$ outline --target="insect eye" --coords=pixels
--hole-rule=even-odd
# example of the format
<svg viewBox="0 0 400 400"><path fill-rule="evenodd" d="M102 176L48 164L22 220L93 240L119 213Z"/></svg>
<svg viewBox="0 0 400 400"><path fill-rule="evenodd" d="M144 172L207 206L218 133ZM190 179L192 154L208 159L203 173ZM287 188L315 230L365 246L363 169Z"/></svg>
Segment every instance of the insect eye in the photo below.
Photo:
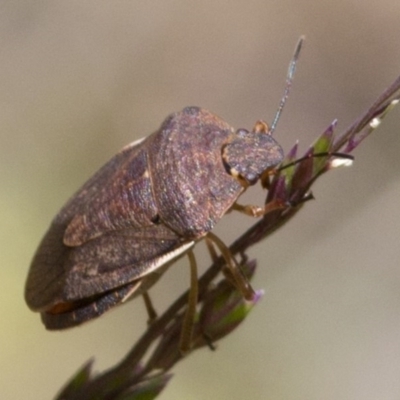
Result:
<svg viewBox="0 0 400 400"><path fill-rule="evenodd" d="M239 128L236 132L236 135L241 138L243 138L249 134L249 131L243 128Z"/></svg>
<svg viewBox="0 0 400 400"><path fill-rule="evenodd" d="M253 185L258 181L259 177L259 176L252 172L250 172L241 178L244 178L246 182L250 185Z"/></svg>

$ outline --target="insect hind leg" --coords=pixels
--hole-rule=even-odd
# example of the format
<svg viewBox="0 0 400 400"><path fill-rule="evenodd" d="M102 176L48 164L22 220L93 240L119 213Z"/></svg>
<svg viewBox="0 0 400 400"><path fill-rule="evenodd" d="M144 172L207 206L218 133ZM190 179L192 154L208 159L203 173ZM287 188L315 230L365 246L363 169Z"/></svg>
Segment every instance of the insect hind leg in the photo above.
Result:
<svg viewBox="0 0 400 400"><path fill-rule="evenodd" d="M158 316L156 311L151 300L150 296L147 291L142 294L145 305L146 310L148 314L148 322L147 320L148 325L150 325L156 320Z"/></svg>
<svg viewBox="0 0 400 400"><path fill-rule="evenodd" d="M194 321L196 312L196 308L198 299L198 286L197 267L197 263L193 251L189 250L187 254L190 262L190 276L191 280L190 291L189 291L187 308L183 319L179 344L179 348L182 355L186 354L190 351L194 326Z"/></svg>

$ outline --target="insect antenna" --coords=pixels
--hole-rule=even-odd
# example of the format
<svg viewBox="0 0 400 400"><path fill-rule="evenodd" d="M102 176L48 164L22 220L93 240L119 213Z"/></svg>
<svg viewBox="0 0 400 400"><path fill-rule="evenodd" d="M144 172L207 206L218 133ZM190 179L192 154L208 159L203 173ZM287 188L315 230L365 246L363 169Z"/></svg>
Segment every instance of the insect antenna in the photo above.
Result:
<svg viewBox="0 0 400 400"><path fill-rule="evenodd" d="M291 61L289 65L288 72L286 78L286 83L284 93L281 99L280 103L269 132L271 134L273 133L279 120L289 94L293 80L296 68L297 62L299 58L300 53L305 37L301 36L297 44Z"/></svg>
<svg viewBox="0 0 400 400"><path fill-rule="evenodd" d="M333 166L346 165L351 165L354 159L354 156L345 153L335 152L319 152L321 153L309 154L304 156L294 161L284 165L276 169L277 172L281 171L290 167L298 164L310 158L327 157L335 157L337 158L336 163L333 162L336 160L334 160L330 162L335 164Z"/></svg>

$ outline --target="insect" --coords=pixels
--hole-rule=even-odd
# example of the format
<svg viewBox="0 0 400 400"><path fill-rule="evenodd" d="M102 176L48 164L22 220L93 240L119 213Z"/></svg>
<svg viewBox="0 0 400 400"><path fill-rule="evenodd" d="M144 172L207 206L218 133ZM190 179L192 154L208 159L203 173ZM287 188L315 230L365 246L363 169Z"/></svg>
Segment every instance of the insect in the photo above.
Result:
<svg viewBox="0 0 400 400"><path fill-rule="evenodd" d="M51 330L72 327L94 318L127 299L146 292L172 263L185 254L189 255L192 274L193 298L196 299L196 263L192 250L194 244L204 238L215 245L224 256L236 283L245 296L251 298L253 291L241 274L223 242L210 231L231 208L259 217L272 208L268 204L264 207L238 205L237 200L246 188L266 178L283 159L283 150L272 135L288 95L301 46L302 38L298 44L289 68L285 92L271 128L259 120L251 132L241 128L235 131L227 122L208 111L197 107L188 107L169 116L155 133L125 147L107 163L74 195L54 218L33 259L27 279L25 294L26 302L31 309L39 312L46 327ZM196 304L188 305L188 321Z"/></svg>

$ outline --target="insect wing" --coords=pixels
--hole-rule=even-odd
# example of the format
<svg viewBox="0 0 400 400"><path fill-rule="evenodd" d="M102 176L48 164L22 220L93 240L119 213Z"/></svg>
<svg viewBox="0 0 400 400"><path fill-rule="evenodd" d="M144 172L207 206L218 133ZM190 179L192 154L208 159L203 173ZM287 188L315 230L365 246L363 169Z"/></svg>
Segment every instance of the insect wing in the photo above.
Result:
<svg viewBox="0 0 400 400"><path fill-rule="evenodd" d="M115 306L146 291L159 279L162 274L175 259L186 252L195 243L191 242L183 245L171 252L158 257L152 265L149 265L149 270L153 270L155 273L150 273L141 278L135 280L106 292L72 303L58 303L51 309L41 313L42 320L48 330L59 330L75 326L99 316ZM115 273L118 273L118 269L116 269Z"/></svg>
<svg viewBox="0 0 400 400"><path fill-rule="evenodd" d="M133 287L122 287L130 285L187 251L194 243L183 239L161 223L156 223L157 212L151 190L151 182L147 167L147 156L142 142L127 147L114 157L79 190L55 218L49 230L42 241L32 263L28 277L25 294L28 305L36 311L61 313L85 306L89 314L95 311L87 307L93 299L102 297L105 305L100 311L121 301Z"/></svg>
<svg viewBox="0 0 400 400"><path fill-rule="evenodd" d="M142 279L131 283L122 287L106 293L79 304L70 304L70 309L64 305L51 312L42 312L41 315L42 320L47 329L52 330L59 330L76 326L97 317L101 315L113 307L121 303L130 296L141 289Z"/></svg>

